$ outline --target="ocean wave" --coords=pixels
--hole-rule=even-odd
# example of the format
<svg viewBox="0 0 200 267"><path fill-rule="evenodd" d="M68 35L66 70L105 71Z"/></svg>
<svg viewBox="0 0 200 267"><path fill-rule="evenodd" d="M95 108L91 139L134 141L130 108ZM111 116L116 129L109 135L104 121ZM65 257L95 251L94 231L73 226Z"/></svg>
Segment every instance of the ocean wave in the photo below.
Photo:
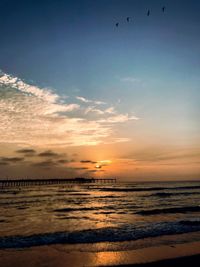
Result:
<svg viewBox="0 0 200 267"><path fill-rule="evenodd" d="M85 207L80 207L78 208L65 208L55 209L52 211L57 212L66 212L81 211L93 211L101 209L101 207L87 207L89 208Z"/></svg>
<svg viewBox="0 0 200 267"><path fill-rule="evenodd" d="M59 217L60 220L78 220L76 219L81 220L90 220L92 219L86 216L84 216L77 218L77 216L68 216L70 217L66 216L68 217Z"/></svg>
<svg viewBox="0 0 200 267"><path fill-rule="evenodd" d="M69 193L70 196L89 196L91 194L87 193Z"/></svg>
<svg viewBox="0 0 200 267"><path fill-rule="evenodd" d="M143 210L136 212L137 214L144 215L155 215L159 214L174 213L183 213L196 212L200 212L200 206L185 206L183 207L175 207L169 208L157 209Z"/></svg>
<svg viewBox="0 0 200 267"><path fill-rule="evenodd" d="M113 192L133 192L150 191L154 191L171 190L185 190L200 189L200 186L198 185L196 186L185 186L169 187L142 187L122 188L104 188L100 189L100 191Z"/></svg>
<svg viewBox="0 0 200 267"><path fill-rule="evenodd" d="M7 206L11 207L9 206L17 207L19 205L26 205L30 204L37 203L47 202L47 200L39 199L32 200L22 201L15 201L13 198L12 200L4 202L0 202L0 206L7 207Z"/></svg>
<svg viewBox="0 0 200 267"><path fill-rule="evenodd" d="M162 197L160 198L164 197L168 197L177 193L162 192L158 192L158 193L151 194L150 196L157 197Z"/></svg>
<svg viewBox="0 0 200 267"><path fill-rule="evenodd" d="M99 196L91 197L94 199L118 199L118 196L115 196L111 195L109 196Z"/></svg>
<svg viewBox="0 0 200 267"><path fill-rule="evenodd" d="M132 241L145 238L152 237L167 235L180 234L200 231L200 224L193 221L192 223L183 223L183 221L177 221L173 222L153 223L136 225L134 224L128 225L124 225L120 228L116 228L108 227L110 228L91 229L79 231L69 232L58 232L38 234L29 236L6 236L0 238L0 249L15 248L24 248L28 247L37 246L57 244L71 244L86 243L109 242Z"/></svg>
<svg viewBox="0 0 200 267"><path fill-rule="evenodd" d="M179 196L185 196L192 195L196 194L194 195L199 195L200 193L200 192L159 192L152 194L149 196L162 197L160 198L164 197Z"/></svg>
<svg viewBox="0 0 200 267"><path fill-rule="evenodd" d="M200 226L200 220L184 220L179 222L184 225L197 226L195 225Z"/></svg>

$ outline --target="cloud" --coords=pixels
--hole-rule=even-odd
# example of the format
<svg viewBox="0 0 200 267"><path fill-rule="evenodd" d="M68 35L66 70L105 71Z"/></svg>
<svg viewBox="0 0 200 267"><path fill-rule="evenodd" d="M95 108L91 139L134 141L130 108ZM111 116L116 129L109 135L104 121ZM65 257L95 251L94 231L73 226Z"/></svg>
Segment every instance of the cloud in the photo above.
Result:
<svg viewBox="0 0 200 267"><path fill-rule="evenodd" d="M129 116L129 114L118 114L120 115L116 115L108 117L104 119L100 119L99 122L106 123L121 123L126 122L132 120L139 120L139 118L135 116Z"/></svg>
<svg viewBox="0 0 200 267"><path fill-rule="evenodd" d="M105 113L113 114L117 113L116 112L114 107L110 107L106 109L105 108Z"/></svg>
<svg viewBox="0 0 200 267"><path fill-rule="evenodd" d="M102 101L90 100L80 96L77 96L76 99L85 103L93 103L97 105L99 105L106 104L106 103Z"/></svg>
<svg viewBox="0 0 200 267"><path fill-rule="evenodd" d="M80 163L89 163L96 164L97 162L96 161L86 160L81 160Z"/></svg>
<svg viewBox="0 0 200 267"><path fill-rule="evenodd" d="M110 107L104 110L99 109L94 106L90 106L86 108L85 113L86 114L91 113L89 112L95 113L99 115L114 114L116 114L116 112L114 108L115 107Z"/></svg>
<svg viewBox="0 0 200 267"><path fill-rule="evenodd" d="M91 112L95 113L99 115L103 115L104 113L105 112L101 110L96 108L95 106L90 106L86 108L85 113L86 114L90 113Z"/></svg>
<svg viewBox="0 0 200 267"><path fill-rule="evenodd" d="M53 93L49 90L45 89L41 89L36 86L33 86L28 84L24 82L20 79L16 77L13 77L7 74L3 73L2 72L2 76L0 78L0 84L9 86L13 88L15 88L22 92L32 95L49 103L55 103L59 98L59 96L58 95Z"/></svg>
<svg viewBox="0 0 200 267"><path fill-rule="evenodd" d="M17 78L7 74L1 73L0 78L0 139L2 143L19 144L25 146L43 147L74 146L96 145L110 141L110 143L115 142L115 138L112 137L114 123L115 124L138 119L138 118L125 114L118 114L113 107L109 107L103 110L97 108L93 105L99 105L105 102L89 100L82 97L76 97L80 101L86 103L82 106L74 103L66 103L66 99L53 92L47 88L40 88L36 86L32 86ZM86 114L92 102L93 112L92 117ZM28 151L23 153L28 155Z"/></svg>
<svg viewBox="0 0 200 267"><path fill-rule="evenodd" d="M36 153L37 152L33 149L21 149L14 152L19 153L27 155L27 154L30 155L31 154L32 155Z"/></svg>
<svg viewBox="0 0 200 267"><path fill-rule="evenodd" d="M200 158L200 153L197 149L189 150L185 149L175 150L170 151L170 149L164 149L166 148L161 149L157 149L156 147L152 148L148 148L144 150L136 152L128 156L127 158L132 159L133 163L139 162L143 163L154 163L165 164L165 162L170 162L170 166L172 164L171 161L176 161L176 159L179 163L184 161L184 165L186 160L190 162L195 161L195 160Z"/></svg>
<svg viewBox="0 0 200 267"><path fill-rule="evenodd" d="M1 162L14 163L20 162L24 160L24 158L22 157L2 157L0 158Z"/></svg>
<svg viewBox="0 0 200 267"><path fill-rule="evenodd" d="M46 168L55 167L59 165L58 163L51 160L45 160L47 161L35 162L37 163L32 163L32 166L37 167L41 167L44 168L42 167Z"/></svg>
<svg viewBox="0 0 200 267"><path fill-rule="evenodd" d="M7 162L1 162L0 160L0 166L6 166L10 164Z"/></svg>
<svg viewBox="0 0 200 267"><path fill-rule="evenodd" d="M120 78L120 81L123 82L127 82L131 83L140 82L140 79L130 76L128 76L126 77Z"/></svg>
<svg viewBox="0 0 200 267"><path fill-rule="evenodd" d="M106 170L98 169L94 170L89 170L87 171L93 173L100 172L106 172Z"/></svg>
<svg viewBox="0 0 200 267"><path fill-rule="evenodd" d="M48 150L43 152L42 152L37 155L40 157L58 157L63 156L63 154L59 154L50 150Z"/></svg>
<svg viewBox="0 0 200 267"><path fill-rule="evenodd" d="M89 168L87 167L72 167L72 169L77 170L87 170Z"/></svg>
<svg viewBox="0 0 200 267"><path fill-rule="evenodd" d="M98 172L98 170L89 170L87 171L93 173Z"/></svg>
<svg viewBox="0 0 200 267"><path fill-rule="evenodd" d="M83 97L78 96L75 98L85 103L90 103L91 101Z"/></svg>
<svg viewBox="0 0 200 267"><path fill-rule="evenodd" d="M64 164L69 162L69 161L65 159L61 159L57 161L57 163Z"/></svg>
<svg viewBox="0 0 200 267"><path fill-rule="evenodd" d="M31 165L35 167L49 168L54 167L62 167L63 165L64 164L69 163L70 162L66 159L60 159L56 160L51 158L56 158L62 155L60 154L58 154L51 151L45 151L47 152L39 153L40 157L47 157L47 159L42 161L36 162L32 162Z"/></svg>
<svg viewBox="0 0 200 267"><path fill-rule="evenodd" d="M130 138L114 138L113 142L116 143L121 143L130 141Z"/></svg>

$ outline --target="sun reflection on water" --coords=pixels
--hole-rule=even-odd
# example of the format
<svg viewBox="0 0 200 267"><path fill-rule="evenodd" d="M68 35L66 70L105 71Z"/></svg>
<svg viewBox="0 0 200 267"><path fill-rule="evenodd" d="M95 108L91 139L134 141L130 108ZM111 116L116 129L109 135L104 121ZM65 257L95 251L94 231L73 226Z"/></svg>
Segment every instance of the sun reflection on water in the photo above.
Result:
<svg viewBox="0 0 200 267"><path fill-rule="evenodd" d="M100 253L95 253L94 262L93 261L91 265L94 264L96 266L102 266L113 265L117 265L121 262L123 262L123 256L124 254L117 252L98 252Z"/></svg>

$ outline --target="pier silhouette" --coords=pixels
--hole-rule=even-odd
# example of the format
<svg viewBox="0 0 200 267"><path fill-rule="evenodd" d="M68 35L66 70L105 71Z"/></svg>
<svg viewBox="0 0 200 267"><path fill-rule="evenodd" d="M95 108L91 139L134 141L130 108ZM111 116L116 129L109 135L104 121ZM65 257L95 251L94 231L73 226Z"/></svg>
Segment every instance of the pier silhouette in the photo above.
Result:
<svg viewBox="0 0 200 267"><path fill-rule="evenodd" d="M116 178L97 178L99 179L93 178L87 178L80 177L76 178L62 178L42 179L6 179L0 180L0 186L1 188L8 187L28 186L45 185L52 185L69 184L73 184L100 183L116 183Z"/></svg>

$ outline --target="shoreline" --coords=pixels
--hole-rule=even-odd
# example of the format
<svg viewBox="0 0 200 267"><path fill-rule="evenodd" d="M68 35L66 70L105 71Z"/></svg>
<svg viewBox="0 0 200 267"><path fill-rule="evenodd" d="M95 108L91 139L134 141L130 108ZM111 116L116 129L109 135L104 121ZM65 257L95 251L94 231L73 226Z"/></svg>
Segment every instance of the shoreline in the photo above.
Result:
<svg viewBox="0 0 200 267"><path fill-rule="evenodd" d="M14 266L22 267L26 266L33 267L44 267L42 266L51 267L64 267L68 266L73 267L90 266L97 267L112 267L116 266L121 267L137 267L165 266L189 266L191 263L193 267L200 259L200 241L193 242L174 245L163 245L155 247L151 247L134 250L122 251L106 251L92 252L86 249L83 251L70 251L66 249L67 245L61 245L63 244L49 246L33 247L25 249L10 249L0 250L0 265L6 267L16 267Z"/></svg>

